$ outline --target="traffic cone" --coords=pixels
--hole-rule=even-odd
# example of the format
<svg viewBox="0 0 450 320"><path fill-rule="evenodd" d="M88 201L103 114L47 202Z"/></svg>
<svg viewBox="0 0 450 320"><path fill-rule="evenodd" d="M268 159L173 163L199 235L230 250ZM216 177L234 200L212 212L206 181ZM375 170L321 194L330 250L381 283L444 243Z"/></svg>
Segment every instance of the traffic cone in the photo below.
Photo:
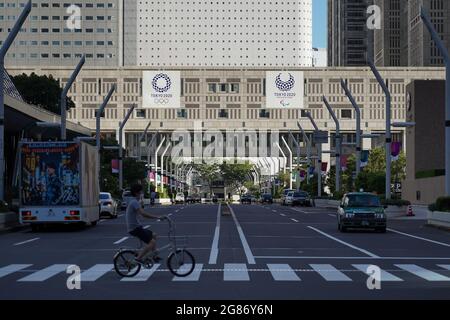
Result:
<svg viewBox="0 0 450 320"><path fill-rule="evenodd" d="M413 211L412 206L410 205L408 206L407 215L408 217L412 217L416 215L413 213Z"/></svg>

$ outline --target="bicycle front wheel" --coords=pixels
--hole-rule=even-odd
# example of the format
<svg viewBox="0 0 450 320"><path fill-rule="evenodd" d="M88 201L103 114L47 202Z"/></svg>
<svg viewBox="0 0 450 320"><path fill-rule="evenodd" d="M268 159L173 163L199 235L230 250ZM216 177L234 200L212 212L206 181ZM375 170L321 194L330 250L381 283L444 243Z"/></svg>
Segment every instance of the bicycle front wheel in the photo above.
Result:
<svg viewBox="0 0 450 320"><path fill-rule="evenodd" d="M185 277L191 274L195 267L195 260L192 254L188 251L184 249L179 249L170 254L167 261L167 265L170 271L175 275L179 277Z"/></svg>
<svg viewBox="0 0 450 320"><path fill-rule="evenodd" d="M123 250L117 254L114 258L114 266L115 270L120 276L125 277L133 277L141 270L141 265L133 261L138 253L132 250Z"/></svg>

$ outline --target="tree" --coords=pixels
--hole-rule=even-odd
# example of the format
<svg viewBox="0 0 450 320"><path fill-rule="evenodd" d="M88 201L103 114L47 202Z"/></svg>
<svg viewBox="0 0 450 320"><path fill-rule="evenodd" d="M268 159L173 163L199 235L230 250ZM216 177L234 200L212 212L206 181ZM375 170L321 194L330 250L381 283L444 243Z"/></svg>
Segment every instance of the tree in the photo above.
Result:
<svg viewBox="0 0 450 320"><path fill-rule="evenodd" d="M224 180L226 186L231 188L232 191L238 191L241 196L243 191L244 183L251 180L252 165L248 163L238 164L230 164L224 163L220 165L220 171Z"/></svg>
<svg viewBox="0 0 450 320"><path fill-rule="evenodd" d="M205 182L206 182L210 191L211 193L212 191L212 186L213 182L220 178L220 168L218 164L217 163L213 163L211 164L196 164L195 163L194 168Z"/></svg>
<svg viewBox="0 0 450 320"><path fill-rule="evenodd" d="M44 76L39 76L33 72L29 75L23 74L12 77L12 81L25 101L30 104L40 107L56 114L60 114L60 106L61 94L63 90L60 86L59 82L51 76L42 75ZM66 101L66 106L67 110L76 106L69 96Z"/></svg>
<svg viewBox="0 0 450 320"><path fill-rule="evenodd" d="M375 173L379 173L384 172L385 174L386 168L386 163L385 148L374 148L370 153L368 164L364 169L364 171ZM392 183L396 180L400 181L406 179L406 157L403 151L399 155L398 160L392 162L391 169Z"/></svg>

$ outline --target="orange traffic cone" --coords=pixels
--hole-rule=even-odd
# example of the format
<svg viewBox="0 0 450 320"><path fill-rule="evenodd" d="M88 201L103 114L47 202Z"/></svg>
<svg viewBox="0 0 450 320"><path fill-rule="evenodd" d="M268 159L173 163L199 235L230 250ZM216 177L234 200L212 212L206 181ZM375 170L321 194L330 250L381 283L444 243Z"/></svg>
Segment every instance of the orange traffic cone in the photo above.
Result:
<svg viewBox="0 0 450 320"><path fill-rule="evenodd" d="M408 206L407 215L408 217L412 217L416 215L413 213L413 211L412 206L410 205Z"/></svg>

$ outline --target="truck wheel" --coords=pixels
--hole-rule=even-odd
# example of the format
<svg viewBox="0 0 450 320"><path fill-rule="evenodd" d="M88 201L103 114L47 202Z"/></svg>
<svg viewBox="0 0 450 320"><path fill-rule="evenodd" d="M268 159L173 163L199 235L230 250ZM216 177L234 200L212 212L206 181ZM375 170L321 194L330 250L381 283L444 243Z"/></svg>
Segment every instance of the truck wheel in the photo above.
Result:
<svg viewBox="0 0 450 320"><path fill-rule="evenodd" d="M98 221L97 219L97 221L93 221L91 222L91 226L93 226L93 227L97 225Z"/></svg>

